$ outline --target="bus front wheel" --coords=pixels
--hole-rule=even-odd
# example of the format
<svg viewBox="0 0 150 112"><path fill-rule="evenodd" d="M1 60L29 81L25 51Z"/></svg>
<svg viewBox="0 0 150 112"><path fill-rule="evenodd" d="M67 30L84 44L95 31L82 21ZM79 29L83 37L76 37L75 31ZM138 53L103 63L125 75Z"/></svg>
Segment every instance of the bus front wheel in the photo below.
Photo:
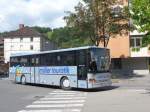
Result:
<svg viewBox="0 0 150 112"><path fill-rule="evenodd" d="M67 77L63 77L60 82L60 85L62 89L66 90L70 90L71 89L70 84L70 82L68 78Z"/></svg>
<svg viewBox="0 0 150 112"><path fill-rule="evenodd" d="M26 77L23 75L21 78L21 84L24 85L26 84Z"/></svg>

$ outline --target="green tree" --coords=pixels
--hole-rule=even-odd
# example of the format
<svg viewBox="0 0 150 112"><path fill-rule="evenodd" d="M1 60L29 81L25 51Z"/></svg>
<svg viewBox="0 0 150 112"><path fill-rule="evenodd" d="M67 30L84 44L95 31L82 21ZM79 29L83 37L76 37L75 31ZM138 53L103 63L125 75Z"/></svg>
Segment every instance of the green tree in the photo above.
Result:
<svg viewBox="0 0 150 112"><path fill-rule="evenodd" d="M82 46L89 45L91 44L89 40L87 39L89 38L82 38L82 35L84 34L77 34L76 31L78 29L67 27L62 27L64 28L58 28L52 30L54 31L46 33L48 34L48 38L52 41L56 43L57 43L58 47L61 48L76 47Z"/></svg>
<svg viewBox="0 0 150 112"><path fill-rule="evenodd" d="M67 13L68 15L63 18L66 20L67 24L68 27L72 27L77 29L76 32L76 34L82 34L82 37L85 38L89 38L92 43L97 46L99 46L100 43L103 43L104 47L108 47L107 46L109 39L109 37L115 34L122 33L122 31L126 31L129 29L128 20L129 22L129 17L128 8L126 7L122 8L118 6L119 7L114 7L117 1L118 0L82 0L82 4L81 1L75 8L75 12L72 12L68 11Z"/></svg>
<svg viewBox="0 0 150 112"><path fill-rule="evenodd" d="M130 5L131 4L130 8L131 16L133 23L136 27L138 31L142 32L146 32L146 34L143 39L142 42L143 40L142 44L143 42L143 47L148 45L149 43L150 45L150 0L131 0L131 1Z"/></svg>
<svg viewBox="0 0 150 112"><path fill-rule="evenodd" d="M48 27L44 27L34 26L36 27L31 27L33 28L39 32L43 34L45 34L50 31L52 31L52 29Z"/></svg>

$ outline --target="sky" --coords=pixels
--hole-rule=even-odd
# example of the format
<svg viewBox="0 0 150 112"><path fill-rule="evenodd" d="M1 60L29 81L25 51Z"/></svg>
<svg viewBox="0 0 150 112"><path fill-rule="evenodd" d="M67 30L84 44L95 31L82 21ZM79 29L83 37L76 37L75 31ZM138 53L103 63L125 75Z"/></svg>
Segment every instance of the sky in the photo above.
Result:
<svg viewBox="0 0 150 112"><path fill-rule="evenodd" d="M49 27L54 28L63 27L65 24L65 20L64 22L63 18L66 14L65 15L65 11L73 11L75 6L78 4L79 0L0 0L0 32L15 30L19 28L19 24L23 24L26 26L34 26Z"/></svg>

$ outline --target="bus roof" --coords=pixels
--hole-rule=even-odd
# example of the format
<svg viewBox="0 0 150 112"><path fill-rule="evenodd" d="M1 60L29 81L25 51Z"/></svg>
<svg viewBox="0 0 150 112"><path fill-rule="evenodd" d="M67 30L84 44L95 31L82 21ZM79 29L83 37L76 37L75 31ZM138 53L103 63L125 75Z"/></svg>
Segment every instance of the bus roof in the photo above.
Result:
<svg viewBox="0 0 150 112"><path fill-rule="evenodd" d="M80 50L94 48L98 48L105 49L100 47L94 46L85 46L83 47L78 47L72 48L60 49L48 51L45 51L33 53L24 53L26 52L12 54L11 55L10 57L23 56L33 55L40 54L50 53L61 52L67 51Z"/></svg>

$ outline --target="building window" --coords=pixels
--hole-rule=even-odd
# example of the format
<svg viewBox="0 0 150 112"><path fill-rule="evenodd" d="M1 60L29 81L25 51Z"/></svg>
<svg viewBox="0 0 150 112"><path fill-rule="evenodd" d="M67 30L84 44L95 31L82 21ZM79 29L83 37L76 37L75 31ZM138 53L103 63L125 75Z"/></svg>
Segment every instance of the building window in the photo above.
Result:
<svg viewBox="0 0 150 112"><path fill-rule="evenodd" d="M20 39L20 42L24 41L23 40L22 36Z"/></svg>
<svg viewBox="0 0 150 112"><path fill-rule="evenodd" d="M142 44L142 38L131 38L130 41L130 47L140 47Z"/></svg>
<svg viewBox="0 0 150 112"><path fill-rule="evenodd" d="M134 41L134 39L130 39L130 47L134 47L135 46Z"/></svg>
<svg viewBox="0 0 150 112"><path fill-rule="evenodd" d="M33 37L32 38L31 36L30 41L33 42Z"/></svg>
<svg viewBox="0 0 150 112"><path fill-rule="evenodd" d="M33 50L33 45L32 46L31 44L30 49Z"/></svg>
<svg viewBox="0 0 150 112"><path fill-rule="evenodd" d="M141 39L140 38L136 38L136 47L141 46Z"/></svg>

